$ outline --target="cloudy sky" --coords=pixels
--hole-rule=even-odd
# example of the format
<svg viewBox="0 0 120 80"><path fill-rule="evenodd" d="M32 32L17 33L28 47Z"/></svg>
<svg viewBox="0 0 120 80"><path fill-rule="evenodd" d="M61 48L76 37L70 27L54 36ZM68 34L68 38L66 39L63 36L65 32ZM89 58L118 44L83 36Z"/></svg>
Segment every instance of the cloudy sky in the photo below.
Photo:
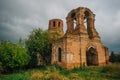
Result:
<svg viewBox="0 0 120 80"><path fill-rule="evenodd" d="M44 30L48 28L48 23L50 19L55 18L59 18L63 20L65 29L66 29L66 24L65 17L66 17L68 12L69 12L73 9L81 6L90 8L96 16L96 23L95 23L97 31L98 31L101 37L103 43L108 47L110 51L115 51L120 52L120 31L119 33L120 27L120 0L0 0L0 40L9 40L13 42L17 42L20 37L24 39L29 35L30 31L31 31L36 28L40 28L44 29Z"/></svg>

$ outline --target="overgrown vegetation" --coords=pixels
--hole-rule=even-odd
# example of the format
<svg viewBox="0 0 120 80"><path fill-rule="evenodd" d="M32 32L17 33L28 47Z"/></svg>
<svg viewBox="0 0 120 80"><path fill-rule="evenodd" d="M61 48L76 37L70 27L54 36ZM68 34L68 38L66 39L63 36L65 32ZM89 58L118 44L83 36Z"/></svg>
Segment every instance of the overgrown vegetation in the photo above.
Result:
<svg viewBox="0 0 120 80"><path fill-rule="evenodd" d="M114 63L118 62L116 63L120 63L120 53L116 53L116 55L112 50L110 57L110 62Z"/></svg>
<svg viewBox="0 0 120 80"><path fill-rule="evenodd" d="M35 55L39 54L41 55L40 59L41 57L41 63L42 61L43 65L50 64L51 58L51 43L49 42L49 38L48 31L43 31L43 30L39 28L40 29L34 29L30 34L27 40L26 41L26 47L28 50L30 57L31 55L31 59L29 65L29 66L34 67L37 65L37 56Z"/></svg>
<svg viewBox="0 0 120 80"><path fill-rule="evenodd" d="M50 67L51 55L51 42L54 42L56 39L57 38L49 39L49 35L47 31L43 31L42 29L34 29L30 34L27 40L26 41L22 41L21 37L18 44L15 44L9 41L1 41L0 44L0 73L3 72L0 75L0 80L119 80L120 78L120 54L114 54L114 52L112 52L110 56L110 61L115 64L113 64L106 66L93 66L76 68L69 70L63 69L60 67L55 65L51 65ZM38 62L37 58L37 54L40 54L41 56L41 62L42 62L44 66L40 66L37 68L35 68ZM13 72L12 74L9 74L7 75L3 73L10 73ZM34 69L30 69L31 66ZM57 35L59 34L55 33L53 33ZM23 69L24 68L26 69Z"/></svg>
<svg viewBox="0 0 120 80"><path fill-rule="evenodd" d="M84 67L76 68L69 70L63 69L58 66L54 65L51 66L41 67L34 69L30 70L32 69L25 71L21 71L18 73L16 73L8 75L2 75L0 78L2 80L119 80L120 78L120 64L110 64L112 65L104 66L99 66L95 67L97 66L93 67L95 66Z"/></svg>
<svg viewBox="0 0 120 80"><path fill-rule="evenodd" d="M27 52L27 49L19 45L15 44L11 43L13 42L7 41L1 41L0 46L0 71L6 73L11 73L14 69L18 68L16 69L19 69L28 64L30 59L30 57Z"/></svg>
<svg viewBox="0 0 120 80"><path fill-rule="evenodd" d="M49 38L48 31L43 31L42 29L38 28L39 29L34 29L30 34L28 38L29 39L24 40L24 41L20 38L17 44L13 43L9 41L0 41L0 72L5 73L11 73L17 70L24 68L36 67L38 62L37 58L37 54L40 54L40 58L42 65L45 65L43 66L50 64L51 60L51 43L49 42Z"/></svg>

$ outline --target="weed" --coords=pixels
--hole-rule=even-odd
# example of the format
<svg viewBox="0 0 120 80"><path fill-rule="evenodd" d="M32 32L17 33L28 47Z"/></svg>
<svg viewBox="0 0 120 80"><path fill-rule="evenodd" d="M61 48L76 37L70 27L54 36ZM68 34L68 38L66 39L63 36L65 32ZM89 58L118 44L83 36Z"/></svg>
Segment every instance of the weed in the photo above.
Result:
<svg viewBox="0 0 120 80"><path fill-rule="evenodd" d="M50 73L46 75L45 79L50 80L69 80L67 78L62 75L58 74L60 73L55 72L54 73Z"/></svg>
<svg viewBox="0 0 120 80"><path fill-rule="evenodd" d="M78 76L79 75L75 73L71 73L69 76L69 79L72 80L84 80Z"/></svg>
<svg viewBox="0 0 120 80"><path fill-rule="evenodd" d="M37 72L33 73L30 79L31 80L42 80L44 78L44 74L43 73L39 71L40 72Z"/></svg>

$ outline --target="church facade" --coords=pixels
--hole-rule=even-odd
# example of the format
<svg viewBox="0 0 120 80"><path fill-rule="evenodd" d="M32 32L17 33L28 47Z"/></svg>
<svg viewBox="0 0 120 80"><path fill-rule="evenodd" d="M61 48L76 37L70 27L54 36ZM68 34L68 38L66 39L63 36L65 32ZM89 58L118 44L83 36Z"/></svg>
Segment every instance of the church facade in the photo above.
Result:
<svg viewBox="0 0 120 80"><path fill-rule="evenodd" d="M101 41L101 39L98 32L96 31L95 26L95 14L88 8L84 7L80 7L75 9L74 9L69 12L66 18L67 28L66 33L64 33L63 28L63 21L60 19L53 19L49 21L49 28L48 30L51 37L52 38L56 38L56 39L52 44L52 59L51 63L53 64L57 64L62 67L65 68L69 69L71 68L83 66L93 66L104 65L108 64L109 60L109 57L108 48L103 45ZM56 32L57 36L55 34Z"/></svg>

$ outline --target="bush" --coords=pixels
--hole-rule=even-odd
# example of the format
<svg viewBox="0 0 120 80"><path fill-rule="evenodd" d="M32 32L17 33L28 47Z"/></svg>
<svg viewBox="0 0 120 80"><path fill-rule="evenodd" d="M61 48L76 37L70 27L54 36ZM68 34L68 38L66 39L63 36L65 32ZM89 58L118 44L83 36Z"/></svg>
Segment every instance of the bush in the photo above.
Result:
<svg viewBox="0 0 120 80"><path fill-rule="evenodd" d="M9 72L13 71L14 68L19 68L24 66L27 65L30 59L30 57L27 53L27 49L20 46L16 44L11 43L13 42L6 41L2 41L0 45L0 62L2 63L2 67L4 72Z"/></svg>

